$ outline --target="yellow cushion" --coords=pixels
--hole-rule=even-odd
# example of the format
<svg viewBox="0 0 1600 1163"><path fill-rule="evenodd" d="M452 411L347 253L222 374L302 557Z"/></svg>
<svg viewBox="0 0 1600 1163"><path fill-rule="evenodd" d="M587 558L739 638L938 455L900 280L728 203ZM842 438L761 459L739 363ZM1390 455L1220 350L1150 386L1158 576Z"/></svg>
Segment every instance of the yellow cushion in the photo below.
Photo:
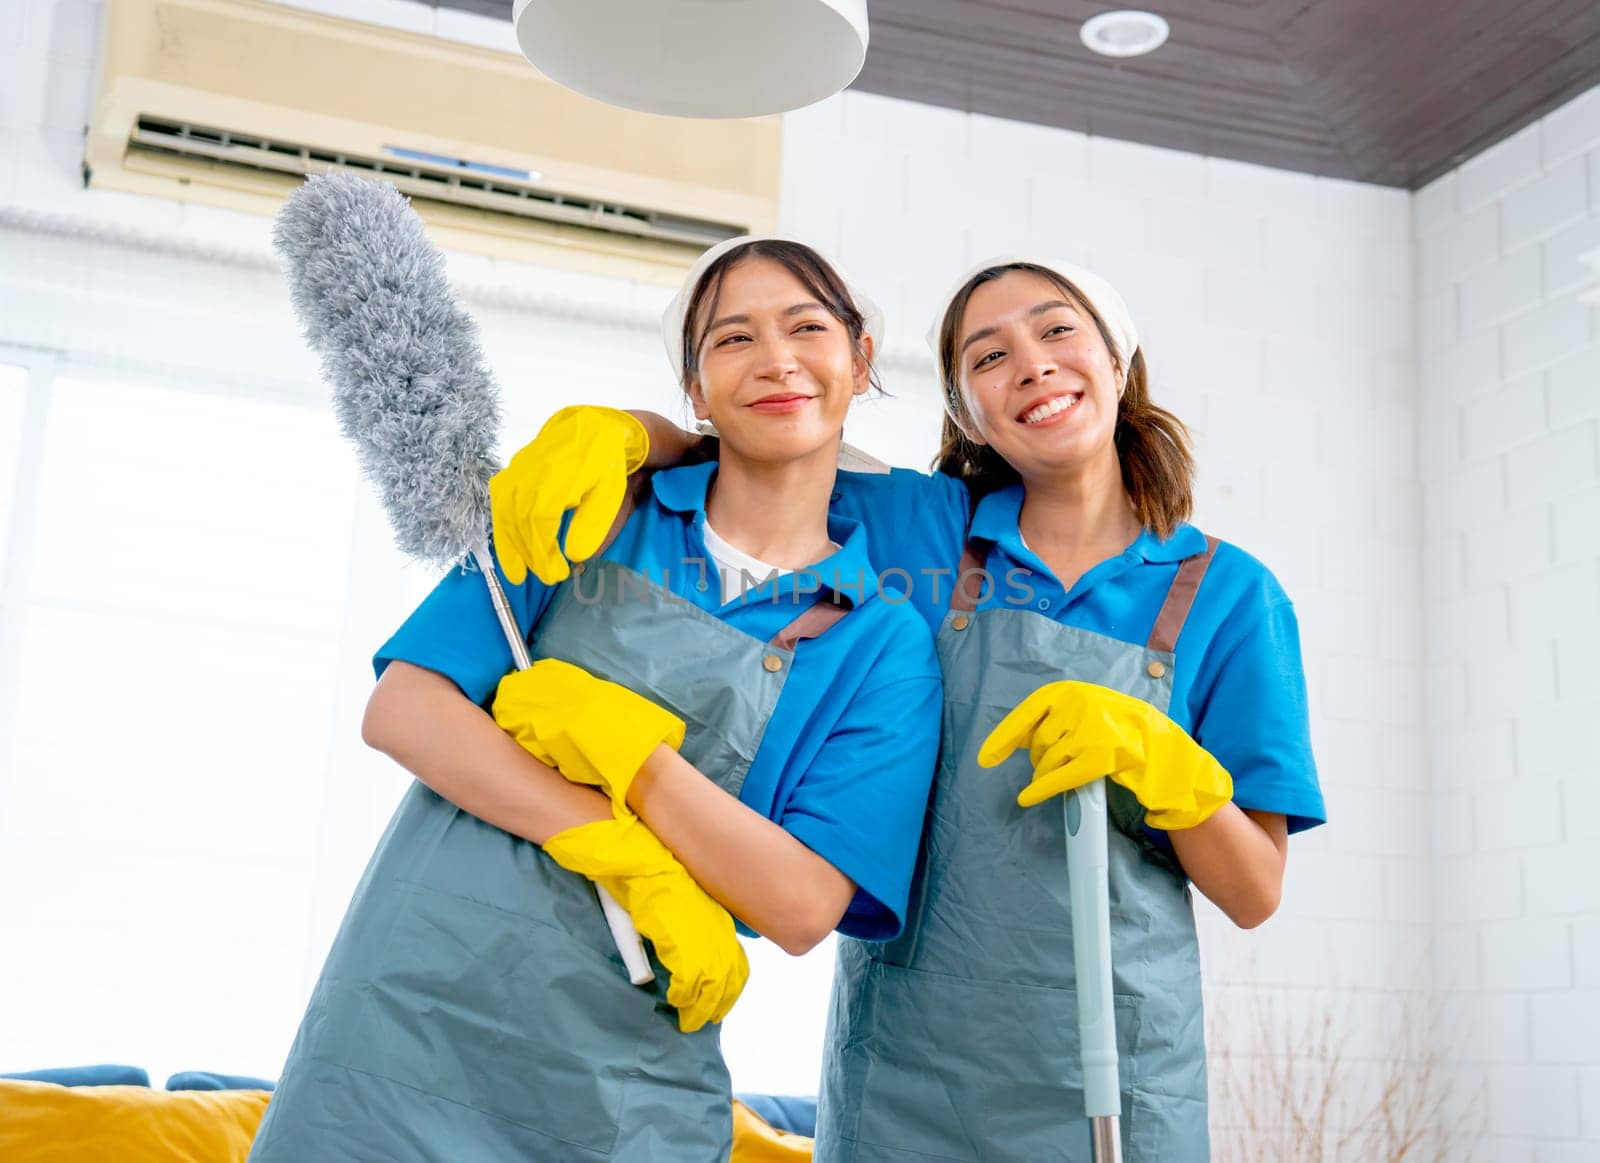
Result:
<svg viewBox="0 0 1600 1163"><path fill-rule="evenodd" d="M115 1160L119 1163L228 1163L245 1159L271 1094L265 1091L165 1091L133 1086L65 1087L49 1083L0 1079L0 1158L9 1163L85 1163Z"/></svg>
<svg viewBox="0 0 1600 1163"><path fill-rule="evenodd" d="M733 1146L730 1163L808 1163L813 1157L813 1139L774 1128L736 1098L733 1102Z"/></svg>
<svg viewBox="0 0 1600 1163"><path fill-rule="evenodd" d="M0 1079L0 1158L9 1163L101 1163L112 1158L120 1163L226 1163L245 1159L271 1094L265 1091L164 1091L132 1086L68 1087L39 1082ZM811 1139L773 1128L738 1100L733 1101L734 1144L730 1163L809 1163L813 1155Z"/></svg>

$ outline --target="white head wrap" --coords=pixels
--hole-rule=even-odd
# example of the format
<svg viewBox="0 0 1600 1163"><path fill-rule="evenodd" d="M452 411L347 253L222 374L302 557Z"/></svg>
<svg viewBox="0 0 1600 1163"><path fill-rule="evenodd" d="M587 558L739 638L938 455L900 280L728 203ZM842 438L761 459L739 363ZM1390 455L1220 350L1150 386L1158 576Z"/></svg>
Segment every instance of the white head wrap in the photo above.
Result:
<svg viewBox="0 0 1600 1163"><path fill-rule="evenodd" d="M1102 320L1112 340L1114 356L1123 370L1124 382L1131 367L1132 356L1138 350L1138 334L1125 302L1119 292L1105 279L1088 269L1069 263L1007 255L990 257L970 268L950 288L942 300L943 306L926 335L928 345L938 361L940 330L944 315L953 299L971 279L984 270L1026 262L1053 271L1076 288ZM951 402L946 398L947 410Z"/></svg>
<svg viewBox="0 0 1600 1163"><path fill-rule="evenodd" d="M690 300L702 276L715 261L730 250L750 243L765 241L801 242L797 240L775 235L751 235L729 239L707 250L688 272L679 290L663 313L662 324L663 338L674 376L681 379L684 359L683 342L684 323ZM875 356L883 352L884 316L874 301L868 298L838 265L826 259L838 275L862 317L864 333L872 339Z"/></svg>

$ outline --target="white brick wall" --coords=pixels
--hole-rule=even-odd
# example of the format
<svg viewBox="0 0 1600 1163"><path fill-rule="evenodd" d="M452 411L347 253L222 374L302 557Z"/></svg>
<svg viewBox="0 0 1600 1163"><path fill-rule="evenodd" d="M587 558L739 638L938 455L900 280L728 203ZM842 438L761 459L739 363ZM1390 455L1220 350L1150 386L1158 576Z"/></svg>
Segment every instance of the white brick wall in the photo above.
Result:
<svg viewBox="0 0 1600 1163"><path fill-rule="evenodd" d="M1430 590L1425 649L1436 667L1466 669L1466 702L1429 721L1436 851L1435 912L1445 1004L1468 1014L1479 1029L1453 1056L1460 1086L1488 1072L1488 1133L1479 1157L1561 1159L1600 1156L1592 1074L1600 1057L1594 984L1600 968L1600 845L1591 822L1600 808L1600 772L1591 738L1600 698L1595 662L1600 638L1600 345L1594 310L1577 297L1594 278L1578 257L1600 243L1600 209L1592 160L1600 146L1600 90L1592 91L1419 192L1414 201L1419 266L1427 286L1418 308L1424 508ZM1471 805L1472 828L1461 832L1464 802Z"/></svg>
<svg viewBox="0 0 1600 1163"><path fill-rule="evenodd" d="M1588 207L1586 159L1577 157L1558 165L1537 181L1508 195L1502 205L1502 240L1508 251L1537 240L1585 219Z"/></svg>
<svg viewBox="0 0 1600 1163"><path fill-rule="evenodd" d="M1600 779L1589 729L1600 709L1600 345L1594 310L1577 300L1594 277L1577 256L1600 245L1600 89L1581 97L1413 196L853 93L786 118L782 225L834 251L890 313L887 383L895 399L870 402L852 422L851 438L898 463L927 463L940 422L922 334L947 283L972 260L1006 249L1090 263L1122 288L1144 334L1156 393L1193 426L1200 455L1198 523L1262 556L1290 589L1302 616L1319 763L1335 825L1295 841L1284 909L1262 930L1242 935L1201 906L1209 989L1224 1023L1266 997L1349 1014L1352 1057L1365 1072L1383 1065L1382 1008L1431 978L1468 1028L1435 1044L1463 1106L1485 1085L1483 1158L1561 1160L1600 1152L1600 1071L1594 1050L1600 980L1595 871L1600 865ZM29 0L0 6L0 214L0 339L107 366L124 362L314 391L315 369L299 342L265 255L263 220L80 188L76 170L99 5L91 0ZM471 298L508 400L508 429L524 433L555 404L577 397L674 409L672 389L647 320L660 292L455 256L456 277L497 292ZM393 0L288 0L511 51L505 23ZM284 940L326 940L366 849L350 857L324 852L323 903ZM561 318L520 305L553 294L626 305L615 325ZM357 832L388 810L382 796L329 789L331 826ZM39 213L70 216L99 238L36 233L14 224ZM1238 1112L1219 1106L1218 1159L1226 1159ZM170 254L172 248L239 255L232 262Z"/></svg>

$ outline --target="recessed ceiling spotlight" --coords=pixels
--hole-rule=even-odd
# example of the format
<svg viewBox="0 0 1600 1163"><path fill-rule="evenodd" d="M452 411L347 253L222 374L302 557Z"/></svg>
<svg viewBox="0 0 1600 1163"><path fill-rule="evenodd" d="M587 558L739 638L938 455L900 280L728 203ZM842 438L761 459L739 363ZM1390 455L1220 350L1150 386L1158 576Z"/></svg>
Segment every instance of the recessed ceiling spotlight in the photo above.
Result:
<svg viewBox="0 0 1600 1163"><path fill-rule="evenodd" d="M1119 10L1099 14L1086 21L1082 26L1080 34L1082 42L1091 50L1102 55L1118 58L1134 57L1154 51L1168 39L1169 25L1162 17L1150 12L1134 10Z"/></svg>

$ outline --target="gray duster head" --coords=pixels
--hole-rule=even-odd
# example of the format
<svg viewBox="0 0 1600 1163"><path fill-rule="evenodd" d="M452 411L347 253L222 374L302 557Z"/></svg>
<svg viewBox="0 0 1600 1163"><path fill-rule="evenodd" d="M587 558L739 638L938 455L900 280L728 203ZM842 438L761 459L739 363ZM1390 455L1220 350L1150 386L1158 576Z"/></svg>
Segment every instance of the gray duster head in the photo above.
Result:
<svg viewBox="0 0 1600 1163"><path fill-rule="evenodd" d="M490 526L487 481L496 470L492 449L499 421L497 389L484 361L473 320L457 302L445 276L442 257L425 235L421 221L393 186L344 172L311 178L290 197L276 220L273 245L284 260L293 303L309 345L320 356L342 432L356 444L362 469L376 487L404 553L440 565L451 565L485 541Z"/></svg>

